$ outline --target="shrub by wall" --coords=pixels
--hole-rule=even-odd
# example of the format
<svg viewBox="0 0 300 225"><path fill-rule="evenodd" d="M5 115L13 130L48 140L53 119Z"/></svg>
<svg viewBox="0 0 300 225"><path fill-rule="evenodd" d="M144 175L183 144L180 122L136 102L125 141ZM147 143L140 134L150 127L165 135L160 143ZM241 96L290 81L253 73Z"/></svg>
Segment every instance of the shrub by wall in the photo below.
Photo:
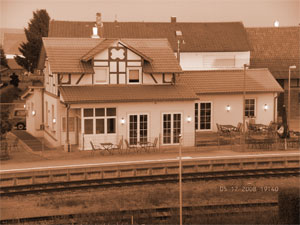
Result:
<svg viewBox="0 0 300 225"><path fill-rule="evenodd" d="M278 194L279 214L279 218L281 223L288 224L300 224L299 214L300 194L300 187L292 187L290 188L286 188L280 189L279 193Z"/></svg>

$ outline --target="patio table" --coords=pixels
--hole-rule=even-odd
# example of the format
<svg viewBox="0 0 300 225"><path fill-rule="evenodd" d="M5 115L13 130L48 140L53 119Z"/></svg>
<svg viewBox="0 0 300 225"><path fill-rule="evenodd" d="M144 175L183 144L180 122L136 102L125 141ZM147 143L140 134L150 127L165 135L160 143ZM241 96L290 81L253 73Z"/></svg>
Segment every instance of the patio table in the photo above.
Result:
<svg viewBox="0 0 300 225"><path fill-rule="evenodd" d="M113 145L113 143L108 142L106 143L100 143L101 145L104 149L105 150L110 154L112 154L112 150L111 152Z"/></svg>

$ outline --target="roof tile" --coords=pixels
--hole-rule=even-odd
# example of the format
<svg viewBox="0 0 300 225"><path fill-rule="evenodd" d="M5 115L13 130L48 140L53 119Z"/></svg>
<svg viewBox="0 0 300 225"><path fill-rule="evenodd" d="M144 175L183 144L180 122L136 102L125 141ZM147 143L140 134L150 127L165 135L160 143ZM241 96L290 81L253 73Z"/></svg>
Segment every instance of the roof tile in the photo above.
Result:
<svg viewBox="0 0 300 225"><path fill-rule="evenodd" d="M190 101L198 99L195 93L184 85L91 85L87 86L63 86L59 89L64 102L72 104L81 103L93 103L116 102L136 102L159 101Z"/></svg>

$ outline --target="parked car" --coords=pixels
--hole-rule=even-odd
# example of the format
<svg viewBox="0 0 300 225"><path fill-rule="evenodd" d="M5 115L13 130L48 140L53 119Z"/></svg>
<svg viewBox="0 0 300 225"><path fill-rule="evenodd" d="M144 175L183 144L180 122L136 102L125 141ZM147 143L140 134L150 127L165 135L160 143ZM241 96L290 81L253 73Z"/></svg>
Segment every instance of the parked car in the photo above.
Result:
<svg viewBox="0 0 300 225"><path fill-rule="evenodd" d="M16 108L17 109L14 109L11 116L11 120L14 127L15 127L19 130L23 130L26 129L26 110L21 108L20 109Z"/></svg>

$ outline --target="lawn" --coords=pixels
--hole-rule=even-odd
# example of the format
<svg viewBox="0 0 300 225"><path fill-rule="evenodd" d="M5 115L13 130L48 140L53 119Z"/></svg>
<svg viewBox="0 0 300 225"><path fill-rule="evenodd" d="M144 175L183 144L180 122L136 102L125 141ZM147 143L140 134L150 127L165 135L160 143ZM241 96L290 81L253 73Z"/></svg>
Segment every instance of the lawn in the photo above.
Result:
<svg viewBox="0 0 300 225"><path fill-rule="evenodd" d="M1 197L1 219L29 217L64 214L88 213L95 212L112 211L158 207L175 207L179 205L178 195L178 184L171 183L169 184L162 184L118 187L114 188L95 188L72 191L67 191L52 193L41 193L37 195L30 194L26 196L5 197ZM278 191L284 187L299 186L299 177L275 178L266 178L238 179L209 181L183 182L183 205L187 206L192 205L204 205L257 202L264 202L277 201Z"/></svg>

